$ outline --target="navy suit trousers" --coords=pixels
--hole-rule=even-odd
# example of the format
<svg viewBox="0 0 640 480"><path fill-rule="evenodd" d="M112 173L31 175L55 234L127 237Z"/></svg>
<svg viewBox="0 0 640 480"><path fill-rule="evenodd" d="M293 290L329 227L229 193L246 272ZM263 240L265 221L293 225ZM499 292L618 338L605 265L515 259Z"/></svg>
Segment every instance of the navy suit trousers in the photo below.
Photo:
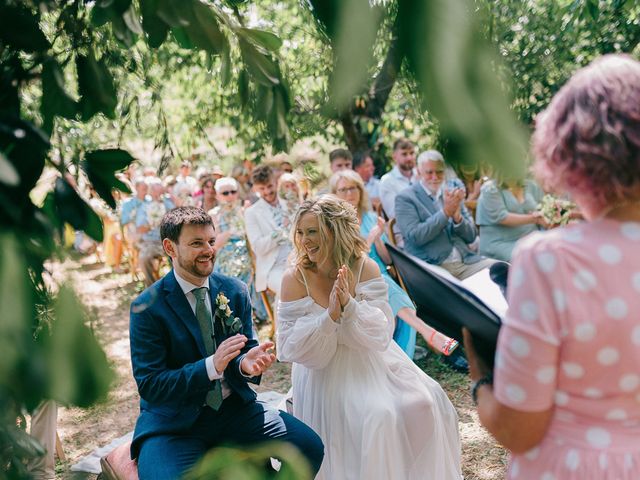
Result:
<svg viewBox="0 0 640 480"><path fill-rule="evenodd" d="M183 433L152 436L143 440L138 460L139 479L168 480L178 479L204 455L211 448L222 445L245 447L250 444L262 442L272 439L291 443L300 450L307 460L315 475L320 468L324 455L324 446L318 435L309 427L294 417L257 401L245 403L233 392L223 403L219 411L208 408L204 408L192 428Z"/></svg>

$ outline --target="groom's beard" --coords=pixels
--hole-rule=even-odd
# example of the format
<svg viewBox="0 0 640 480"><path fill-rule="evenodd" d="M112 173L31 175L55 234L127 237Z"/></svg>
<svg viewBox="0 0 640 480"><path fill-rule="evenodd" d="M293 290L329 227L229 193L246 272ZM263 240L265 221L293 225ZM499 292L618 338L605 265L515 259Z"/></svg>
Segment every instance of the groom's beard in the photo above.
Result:
<svg viewBox="0 0 640 480"><path fill-rule="evenodd" d="M186 262L182 259L178 257L178 262L181 268L186 271L197 277L204 278L208 277L212 273L214 264L215 264L216 255L214 252L211 256L208 263L201 262L198 260L203 260L208 257L199 257L195 259L191 262Z"/></svg>

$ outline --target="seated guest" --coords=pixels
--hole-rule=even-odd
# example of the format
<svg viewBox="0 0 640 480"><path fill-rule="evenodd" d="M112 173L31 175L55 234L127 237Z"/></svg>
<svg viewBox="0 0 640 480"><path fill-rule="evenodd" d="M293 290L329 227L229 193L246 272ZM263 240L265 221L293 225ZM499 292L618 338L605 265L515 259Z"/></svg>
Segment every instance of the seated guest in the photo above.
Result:
<svg viewBox="0 0 640 480"><path fill-rule="evenodd" d="M436 331L417 316L415 306L407 294L391 277L387 271L387 265L392 262L385 244L386 238L384 220L370 210L366 191L362 179L355 171L345 170L335 173L330 179L331 191L339 198L346 201L356 209L361 234L366 241L369 248L368 255L375 261L388 288L388 298L394 317L400 318L394 330L394 339L411 359L415 351L416 330L423 336L427 343L435 349L448 355L458 346L456 341Z"/></svg>
<svg viewBox="0 0 640 480"><path fill-rule="evenodd" d="M282 277L287 267L287 259L291 249L291 244L288 233L290 226L286 203L278 197L276 182L272 169L266 165L259 165L252 171L252 182L255 190L261 196L258 201L245 210L245 222L248 239L255 256L256 269L255 274L255 281L256 291L260 292L269 289L276 294L276 302L279 297Z"/></svg>
<svg viewBox="0 0 640 480"><path fill-rule="evenodd" d="M216 235L209 215L201 209L193 207L179 207L165 214L160 227L163 249L172 259L173 269L156 284L146 290L132 303L130 319L131 361L140 399L140 414L136 423L131 449L131 458L138 459L139 479L170 480L179 478L209 450L217 446L231 444L246 446L272 440L280 440L296 446L305 457L314 473L318 471L323 457L323 443L311 429L293 417L256 401L256 393L247 384L259 384L262 373L269 368L276 357L268 351L274 345L269 341L261 345L253 338L250 305L246 286L236 279L213 273L216 251L214 247ZM224 304L227 308L225 314L219 307ZM232 323L226 321L231 317L237 317Z"/></svg>
<svg viewBox="0 0 640 480"><path fill-rule="evenodd" d="M120 223L127 232L128 227L135 226L136 214L139 207L145 202L148 191L148 186L143 177L137 177L134 182L134 196L127 199L122 202L120 213Z"/></svg>
<svg viewBox="0 0 640 480"><path fill-rule="evenodd" d="M421 154L418 159L418 169L421 179L396 197L395 211L398 225L404 239L406 251L411 254L429 263L441 266L458 278L463 279L491 265L495 261L480 256L471 251L467 244L472 243L476 237L476 227L464 204L465 193L463 188L447 189L444 184L445 166L441 155L433 150Z"/></svg>
<svg viewBox="0 0 640 480"><path fill-rule="evenodd" d="M219 205L209 211L217 234L215 243L216 257L214 272L239 279L249 286L253 283L252 275L251 260L247 247L247 243L242 205L239 200L237 181L231 177L222 177L214 183Z"/></svg>
<svg viewBox="0 0 640 480"><path fill-rule="evenodd" d="M376 211L381 204L380 197L379 186L380 180L374 176L375 169L373 160L369 151L358 151L353 158L353 169L359 174L362 179L370 201L372 209Z"/></svg>
<svg viewBox="0 0 640 480"><path fill-rule="evenodd" d="M163 196L164 192L164 187L159 179L150 181L150 201L146 202L137 210L136 217L136 225L138 234L140 239L138 244L140 252L139 257L139 267L143 272L145 279L145 285L149 286L157 280L157 271L156 262L160 262L164 254L160 237L160 224L163 217L166 212L174 208L174 204L168 199Z"/></svg>
<svg viewBox="0 0 640 480"><path fill-rule="evenodd" d="M544 194L537 184L532 180L519 180L498 181L492 180L483 185L477 206L476 222L480 230L479 253L495 259L510 262L513 249L518 240L532 232L537 231L546 225L544 218L537 208Z"/></svg>
<svg viewBox="0 0 640 480"><path fill-rule="evenodd" d="M201 183L202 194L197 200L197 206L208 212L212 209L217 205L217 191L215 187L217 180L211 177L204 177Z"/></svg>
<svg viewBox="0 0 640 480"><path fill-rule="evenodd" d="M558 194L570 194L587 221L579 224L532 234L517 245L509 275L508 296L509 308L499 331L494 376L485 376L489 371L475 356L471 337L465 330L465 339L480 421L499 442L511 451L507 478L581 480L640 478L640 255L640 63L625 55L606 55L577 71L537 118L533 137L534 169L544 186Z"/></svg>
<svg viewBox="0 0 640 480"><path fill-rule="evenodd" d="M382 176L379 187L380 198L382 206L389 220L396 218L395 209L395 200L397 195L406 188L416 183L418 179L415 169L416 156L414 144L410 141L404 138L400 138L394 142L393 147L392 158L395 164L391 171ZM404 243L398 226L396 223L394 230L396 243L401 247Z"/></svg>

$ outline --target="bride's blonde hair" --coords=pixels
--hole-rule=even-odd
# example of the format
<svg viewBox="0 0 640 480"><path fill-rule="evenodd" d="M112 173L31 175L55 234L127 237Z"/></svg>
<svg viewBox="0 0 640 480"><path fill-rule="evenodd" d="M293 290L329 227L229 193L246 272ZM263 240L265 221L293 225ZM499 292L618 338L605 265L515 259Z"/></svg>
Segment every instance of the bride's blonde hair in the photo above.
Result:
<svg viewBox="0 0 640 480"><path fill-rule="evenodd" d="M319 257L323 262L329 258L336 267L347 265L351 271L358 259L363 258L368 252L367 244L360 234L360 228L355 207L331 194L320 196L316 201L305 201L300 207L296 215L292 231L294 250L294 257L293 261L295 265L304 268L310 268L316 265L309 258L301 243L298 231L301 218L309 213L318 219L320 243L319 241Z"/></svg>

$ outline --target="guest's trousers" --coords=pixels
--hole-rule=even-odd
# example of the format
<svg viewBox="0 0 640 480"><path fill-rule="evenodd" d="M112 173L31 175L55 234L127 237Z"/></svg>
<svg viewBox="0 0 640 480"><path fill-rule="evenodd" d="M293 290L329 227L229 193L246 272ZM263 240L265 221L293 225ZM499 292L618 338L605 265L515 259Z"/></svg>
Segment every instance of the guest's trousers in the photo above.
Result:
<svg viewBox="0 0 640 480"><path fill-rule="evenodd" d="M240 449L245 449L254 444L270 440L284 441L297 447L309 463L314 475L320 468L324 455L324 446L318 435L309 427L291 415L256 401L245 404L235 393L225 399L219 411L205 407L190 431L164 435L153 436L143 441L138 460L139 479L144 480L177 479L191 467L210 449L220 445L236 446Z"/></svg>
<svg viewBox="0 0 640 480"><path fill-rule="evenodd" d="M57 404L52 399L41 403L33 413L31 419L30 435L36 439L45 449L45 455L33 459L29 462L28 469L30 473L35 480L47 480L55 478L55 451L57 424Z"/></svg>
<svg viewBox="0 0 640 480"><path fill-rule="evenodd" d="M460 280L463 280L469 277L483 269L491 266L497 260L486 258L474 263L466 264L460 261L444 263L440 264L439 266L447 270L454 276Z"/></svg>

